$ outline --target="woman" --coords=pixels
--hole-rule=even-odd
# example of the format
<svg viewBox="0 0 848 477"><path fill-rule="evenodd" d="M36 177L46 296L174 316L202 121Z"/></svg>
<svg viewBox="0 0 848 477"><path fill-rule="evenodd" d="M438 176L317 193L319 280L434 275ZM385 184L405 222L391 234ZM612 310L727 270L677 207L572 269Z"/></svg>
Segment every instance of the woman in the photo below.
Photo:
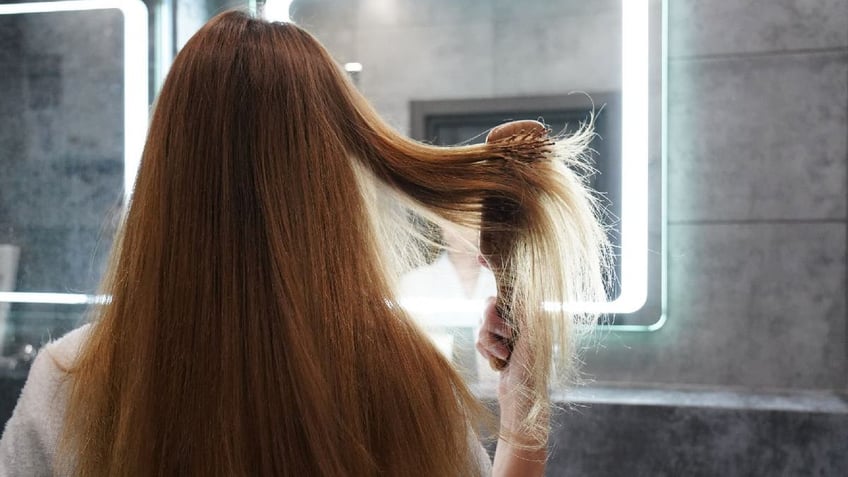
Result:
<svg viewBox="0 0 848 477"><path fill-rule="evenodd" d="M423 214L464 225L479 223L484 198L494 195L521 204L527 220L483 224L483 231L515 233L520 239L509 254L516 267L512 300L523 305L509 327L490 305L480 346L484 354L511 360L501 379L501 435L493 471L502 475L530 475L543 469L548 407L546 388L555 330L570 335L541 305L543 298L563 301L597 289L602 238L580 180L556 161L583 146L585 136L554 144L532 128L504 129L485 145L443 149L410 141L396 133L377 116L313 36L291 24L271 24L234 11L213 18L188 43L175 60L155 107L135 189L102 290L112 301L93 310L93 323L48 346L39 356L0 447L7 474L212 476L317 475L467 476L489 471L472 429L485 420L483 410L457 373L394 300L395 279L408 267L414 230L401 203ZM517 328L521 332L513 350L503 343ZM550 274L547 285L537 287L541 275Z"/></svg>

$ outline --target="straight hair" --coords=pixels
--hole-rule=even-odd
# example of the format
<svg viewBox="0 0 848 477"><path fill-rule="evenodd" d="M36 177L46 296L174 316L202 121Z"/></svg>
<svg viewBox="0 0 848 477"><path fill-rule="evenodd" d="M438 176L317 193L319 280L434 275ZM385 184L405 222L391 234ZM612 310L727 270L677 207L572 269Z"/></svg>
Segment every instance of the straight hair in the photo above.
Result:
<svg viewBox="0 0 848 477"><path fill-rule="evenodd" d="M408 210L444 222L515 234L518 238L508 256L514 301L524 312L519 324L521 336L535 352L526 382L517 384L534 404L522 425L543 443L547 431L548 385L555 357L565 371L573 368L573 323L593 318L542 304L598 299L603 293L604 234L577 166L591 132L586 129L565 139L531 135L481 145L438 147L413 141L394 131L378 116L316 39L292 23L269 23L235 10L217 15L190 39L174 61L155 107L135 187L101 288L112 300L93 309L90 334L69 372L70 394L56 467L76 476L336 476L343 475L466 476L481 473L471 430L485 420L485 411L457 372L395 300L395 282L419 255ZM520 205L520 219L481 224L481 204L492 196Z"/></svg>

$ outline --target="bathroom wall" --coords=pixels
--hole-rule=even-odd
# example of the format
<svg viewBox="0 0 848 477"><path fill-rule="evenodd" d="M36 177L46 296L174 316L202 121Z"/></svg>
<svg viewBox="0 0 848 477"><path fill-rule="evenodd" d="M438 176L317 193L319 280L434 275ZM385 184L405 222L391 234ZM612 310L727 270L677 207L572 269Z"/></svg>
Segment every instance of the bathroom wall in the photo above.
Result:
<svg viewBox="0 0 848 477"><path fill-rule="evenodd" d="M587 353L587 371L599 380L618 383L726 386L766 389L845 390L848 385L848 349L846 345L846 190L848 155L848 3L843 0L796 1L790 0L701 1L677 0L669 2L668 151L669 321L661 331L644 334L612 334L604 338L604 348Z"/></svg>
<svg viewBox="0 0 848 477"><path fill-rule="evenodd" d="M21 249L16 290L70 293L90 293L95 290L111 240L112 228L109 219L120 204L123 184L123 40L120 15L117 11L0 16L0 88L4 92L0 97L0 243L14 244ZM37 344L50 333L55 335L74 326L82 307L14 304L9 319L17 326L15 338ZM33 335L22 339L21 333Z"/></svg>
<svg viewBox="0 0 848 477"><path fill-rule="evenodd" d="M668 288L668 323L654 333L602 333L599 344L585 353L587 376L601 383L647 385L653 384L830 390L844 390L848 384L848 349L846 345L846 190L848 83L848 1L744 0L739 2L677 0L669 1ZM381 112L403 131L409 126L408 100L568 93L573 90L600 91L619 88L620 57L603 57L605 51L619 51L620 34L598 26L620 23L618 2L431 0L425 2L363 0L330 5L326 0L296 0L291 15L317 35L342 62L363 62L360 86ZM397 41L391 48L375 40L389 31Z"/></svg>

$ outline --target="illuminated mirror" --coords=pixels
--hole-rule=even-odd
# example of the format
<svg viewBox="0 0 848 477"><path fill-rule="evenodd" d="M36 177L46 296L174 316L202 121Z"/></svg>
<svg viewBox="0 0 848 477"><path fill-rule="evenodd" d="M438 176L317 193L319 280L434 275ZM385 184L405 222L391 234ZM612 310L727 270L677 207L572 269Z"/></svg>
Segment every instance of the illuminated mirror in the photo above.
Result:
<svg viewBox="0 0 848 477"><path fill-rule="evenodd" d="M0 327L3 355L27 354L50 334L60 334L76 325L87 304L93 301L126 191L130 190L141 155L147 123L148 103L148 16L146 6L139 0L83 0L30 3L0 4L0 154Z"/></svg>
<svg viewBox="0 0 848 477"><path fill-rule="evenodd" d="M594 109L598 135L593 147L598 172L591 182L608 200L610 237L617 247L617 284L611 291L612 303L586 304L606 313L615 326L628 330L654 330L663 323L663 137L664 5L659 1L427 0L296 0L292 1L164 0L62 0L53 2L0 4L0 166L0 329L7 338L1 353L9 355L74 326L94 295L117 218L137 168L144 139L149 104L181 45L211 16L232 6L264 11L267 16L295 22L317 35L384 117L398 129L418 139L447 145L482 139L482 131L510 119L542 118L556 130L573 128ZM437 342L445 351L468 342L479 318L479 302L466 297L493 294L493 281L478 275L470 286L466 276L450 282L421 270L422 277L409 276L406 285L411 296L421 295L420 289L453 283L458 292L410 309L426 315L433 328L466 330L459 334L445 331ZM433 267L446 265L434 256Z"/></svg>
<svg viewBox="0 0 848 477"><path fill-rule="evenodd" d="M615 275L608 303L568 304L606 313L605 320L620 330L646 331L656 329L664 323L663 140L664 5L662 1L491 0L336 0L266 0L266 17L283 20L288 17L317 36L351 75L362 92L396 128L417 139L444 145L483 141L487 129L511 119L542 119L556 131L573 129L595 111L597 139L592 144L594 164L598 171L591 179L592 185L605 198L610 236L616 252ZM489 278L464 269L462 253L436 256L429 270L414 271L402 287L407 307L433 327L476 327L482 296L494 293Z"/></svg>

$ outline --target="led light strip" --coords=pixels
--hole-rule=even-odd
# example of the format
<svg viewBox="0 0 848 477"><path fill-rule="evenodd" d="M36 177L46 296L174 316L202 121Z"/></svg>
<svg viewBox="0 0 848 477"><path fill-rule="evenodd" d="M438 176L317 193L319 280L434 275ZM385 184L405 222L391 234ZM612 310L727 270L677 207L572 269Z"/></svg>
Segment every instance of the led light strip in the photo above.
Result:
<svg viewBox="0 0 848 477"><path fill-rule="evenodd" d="M562 304L553 302L545 302L544 307L551 311L562 308L574 312L586 312L608 314L623 314L636 312L644 306L647 300L648 276L648 225L649 99L649 0L622 0L622 49L621 180L622 188L621 201L621 294L612 302Z"/></svg>
<svg viewBox="0 0 848 477"><path fill-rule="evenodd" d="M103 303L107 303L111 301L111 297L104 295L95 295L60 293L30 292L0 292L0 302L11 303L50 304L77 305L85 305Z"/></svg>
<svg viewBox="0 0 848 477"><path fill-rule="evenodd" d="M67 12L118 9L124 17L124 194L124 204L128 203L133 188L143 149L147 125L148 109L148 16L146 5L141 0L74 0L66 1L8 4L0 4L0 15ZM0 292L0 302L59 304L89 304L107 302L108 298L91 295L60 293L19 292Z"/></svg>
<svg viewBox="0 0 848 477"><path fill-rule="evenodd" d="M611 303L600 306L597 310L606 313L630 313L639 310L647 301L648 263L648 220L649 100L649 1L622 0L622 139L621 162L622 166L621 261L621 295Z"/></svg>

